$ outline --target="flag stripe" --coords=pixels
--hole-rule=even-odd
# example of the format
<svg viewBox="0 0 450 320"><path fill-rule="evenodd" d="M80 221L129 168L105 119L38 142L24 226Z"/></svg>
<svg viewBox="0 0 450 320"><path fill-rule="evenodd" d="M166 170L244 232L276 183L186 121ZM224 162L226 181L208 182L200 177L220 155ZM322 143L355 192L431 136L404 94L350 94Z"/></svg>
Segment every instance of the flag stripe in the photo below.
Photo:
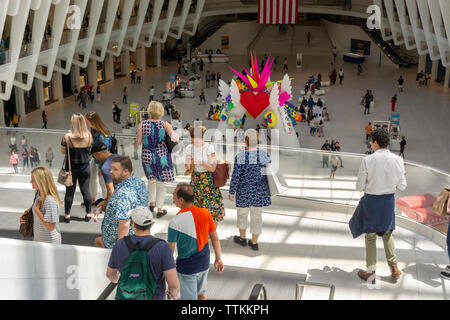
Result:
<svg viewBox="0 0 450 320"><path fill-rule="evenodd" d="M263 24L296 24L298 21L298 0L258 0L258 23Z"/></svg>

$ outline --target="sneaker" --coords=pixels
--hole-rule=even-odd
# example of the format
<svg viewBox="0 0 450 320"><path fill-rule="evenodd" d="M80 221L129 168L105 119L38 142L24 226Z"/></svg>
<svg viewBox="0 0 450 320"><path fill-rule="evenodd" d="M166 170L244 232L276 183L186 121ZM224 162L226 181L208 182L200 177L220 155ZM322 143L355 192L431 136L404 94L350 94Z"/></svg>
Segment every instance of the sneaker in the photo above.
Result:
<svg viewBox="0 0 450 320"><path fill-rule="evenodd" d="M246 239L244 238L239 237L241 236L234 236L233 241L234 239L234 242L242 246L246 246Z"/></svg>
<svg viewBox="0 0 450 320"><path fill-rule="evenodd" d="M450 272L446 272L442 271L440 274L441 278L445 279L446 280L450 280Z"/></svg>
<svg viewBox="0 0 450 320"><path fill-rule="evenodd" d="M259 249L258 243L254 244L253 244L251 240L248 240L248 246L252 248L254 251L258 251Z"/></svg>

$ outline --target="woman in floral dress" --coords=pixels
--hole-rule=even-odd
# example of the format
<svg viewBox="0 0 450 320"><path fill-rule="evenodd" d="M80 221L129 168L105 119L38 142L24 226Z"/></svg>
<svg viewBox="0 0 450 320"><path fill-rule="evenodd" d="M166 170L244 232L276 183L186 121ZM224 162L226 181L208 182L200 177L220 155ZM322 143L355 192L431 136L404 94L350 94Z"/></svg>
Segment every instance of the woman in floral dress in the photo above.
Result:
<svg viewBox="0 0 450 320"><path fill-rule="evenodd" d="M206 129L205 127L190 127L190 135L193 143L186 147L186 174L192 174L191 183L194 189L194 205L209 210L216 225L218 222L222 221L225 214L222 195L219 188L215 187L212 173L215 171L217 164L214 147L203 140Z"/></svg>
<svg viewBox="0 0 450 320"><path fill-rule="evenodd" d="M173 142L178 142L179 138L171 125L167 122L161 120L164 113L164 109L161 103L153 101L148 106L149 120L142 121L139 126L136 145L142 145L142 163L144 171L148 180L148 184L150 200L150 209L153 213L155 206L157 209L157 218L160 218L168 213L162 208L164 204L164 200L166 192L166 183L174 181L174 175L172 159L165 142L166 131Z"/></svg>

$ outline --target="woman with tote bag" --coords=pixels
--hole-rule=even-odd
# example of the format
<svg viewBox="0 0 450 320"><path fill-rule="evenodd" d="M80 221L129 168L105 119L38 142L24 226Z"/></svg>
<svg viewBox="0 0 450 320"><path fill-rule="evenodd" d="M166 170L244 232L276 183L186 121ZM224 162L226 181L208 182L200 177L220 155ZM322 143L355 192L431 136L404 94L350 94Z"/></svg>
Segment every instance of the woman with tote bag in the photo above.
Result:
<svg viewBox="0 0 450 320"><path fill-rule="evenodd" d="M245 138L246 150L240 153L235 157L234 166L232 177L230 184L229 195L230 200L236 200L237 214L237 225L240 235L234 237L234 242L243 246L248 246L255 250L259 250L258 243L258 238L262 231L262 216L263 208L271 205L271 197L268 176L264 174L271 161L269 155L265 152L258 149L259 139L259 135L256 130L248 129ZM248 216L249 212L251 221L250 226L250 232L253 238L247 242L246 237L246 232L248 221Z"/></svg>

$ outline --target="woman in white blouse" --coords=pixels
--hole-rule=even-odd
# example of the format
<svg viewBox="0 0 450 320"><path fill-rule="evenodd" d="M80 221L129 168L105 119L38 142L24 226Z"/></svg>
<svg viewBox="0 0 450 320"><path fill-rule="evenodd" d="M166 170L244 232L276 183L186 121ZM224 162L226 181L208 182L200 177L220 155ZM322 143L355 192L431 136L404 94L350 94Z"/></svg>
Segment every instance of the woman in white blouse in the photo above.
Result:
<svg viewBox="0 0 450 320"><path fill-rule="evenodd" d="M205 127L190 127L190 134L192 142L186 149L186 159L185 166L187 170L185 174L191 174L191 183L194 189L194 205L201 208L205 208L209 210L216 225L218 222L222 221L225 214L223 199L219 188L214 186L213 175L212 173L215 171L217 164L214 147L203 140L206 129Z"/></svg>
<svg viewBox="0 0 450 320"><path fill-rule="evenodd" d="M34 241L46 242L56 244L61 244L61 233L59 223L59 218L58 209L62 202L59 197L53 178L51 171L46 167L36 167L31 174L31 180L32 188L36 190L36 194L33 205L26 212L32 209L33 215L33 233ZM21 224L26 223L21 215L20 220Z"/></svg>

